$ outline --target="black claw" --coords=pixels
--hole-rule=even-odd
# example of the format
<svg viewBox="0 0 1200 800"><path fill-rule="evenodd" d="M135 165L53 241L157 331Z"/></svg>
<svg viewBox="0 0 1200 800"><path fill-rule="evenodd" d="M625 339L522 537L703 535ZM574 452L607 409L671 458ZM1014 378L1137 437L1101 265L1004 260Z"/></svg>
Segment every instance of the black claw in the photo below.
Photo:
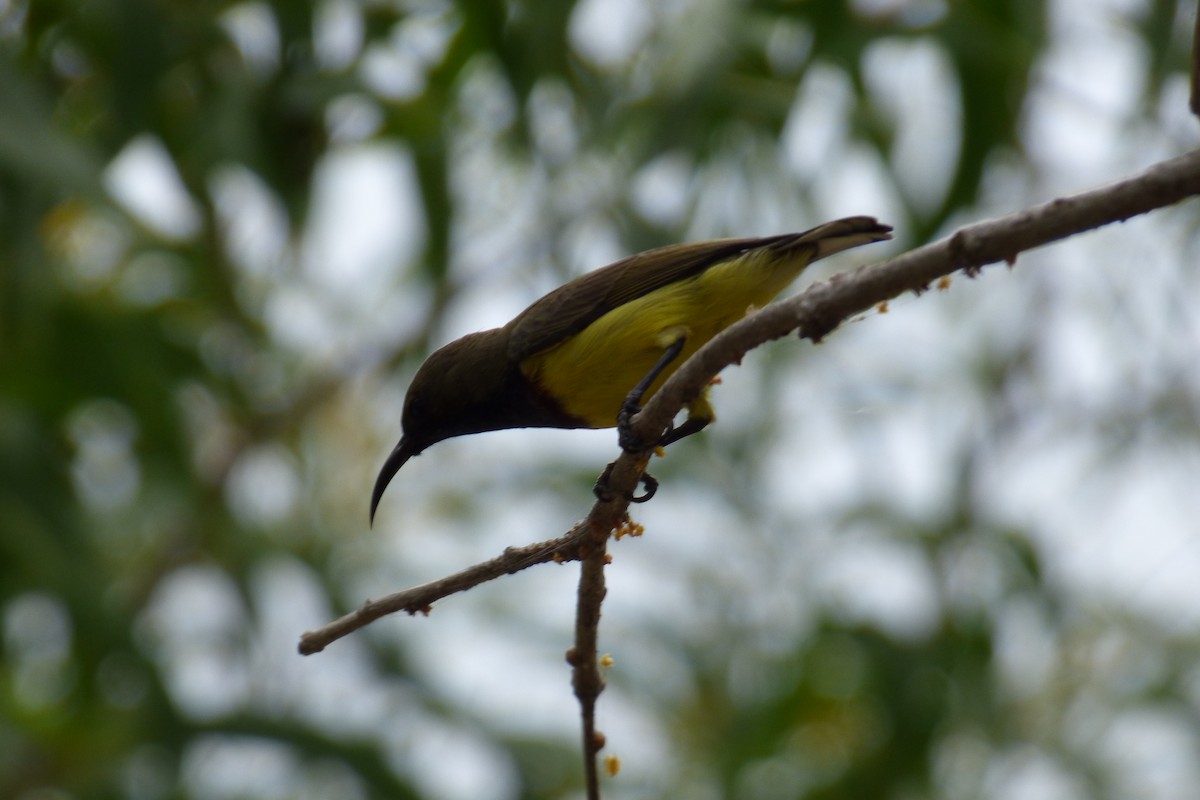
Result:
<svg viewBox="0 0 1200 800"><path fill-rule="evenodd" d="M647 473L643 473L640 477L640 481L645 487L645 494L638 496L632 496L629 502L636 503L643 503L648 501L654 497L659 487L659 482L652 476Z"/></svg>
<svg viewBox="0 0 1200 800"><path fill-rule="evenodd" d="M608 485L615 462L607 465L604 471L593 487L593 493L601 502L611 502L614 498L614 494ZM628 494L627 499L633 503L643 503L649 501L657 492L660 483L652 476L644 472L640 477L639 481L645 488L645 492L641 495Z"/></svg>

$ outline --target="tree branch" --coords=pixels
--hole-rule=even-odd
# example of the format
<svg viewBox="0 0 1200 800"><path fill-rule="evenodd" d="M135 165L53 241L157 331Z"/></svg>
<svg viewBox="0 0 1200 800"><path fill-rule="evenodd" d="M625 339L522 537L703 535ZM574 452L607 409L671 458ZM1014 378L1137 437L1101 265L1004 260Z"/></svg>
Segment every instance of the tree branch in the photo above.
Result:
<svg viewBox="0 0 1200 800"><path fill-rule="evenodd" d="M654 395L632 422L634 430L645 441L653 441L685 404L696 398L718 373L757 346L798 330L801 336L817 342L845 320L907 291L924 292L933 281L961 270L972 277L985 265L1000 262L1015 263L1019 254L1063 238L1117 222L1200 195L1200 149L1151 166L1134 177L996 219L963 227L950 237L903 254L881 264L862 267L815 284L796 296L764 307L719 334L689 358Z"/></svg>
<svg viewBox="0 0 1200 800"><path fill-rule="evenodd" d="M599 774L597 757L604 740L595 729L595 707L597 699L605 686L599 667L598 639L601 608L606 592L604 569L608 561L607 548L608 532L597 529L591 538L589 551L583 560L577 598L575 644L568 652L567 660L572 667L572 687L580 705L582 742L587 793L588 798L599 798Z"/></svg>
<svg viewBox="0 0 1200 800"><path fill-rule="evenodd" d="M689 400L695 398L714 376L758 345L799 330L803 337L818 340L832 331L844 320L907 291L921 292L937 279L961 270L973 276L981 266L1002 261L1014 262L1018 254L1071 235L1152 211L1200 194L1200 150L1153 165L1135 177L1000 218L962 228L947 239L913 250L882 264L862 268L812 285L795 297L767 306L721 333L692 356L650 400L632 422L637 433L652 442ZM615 463L608 480L614 499L596 502L587 519L559 538L504 551L502 555L444 578L368 602L355 611L301 637L299 651L306 655L321 651L325 646L381 617L396 612L425 613L433 603L449 595L546 561L578 560L580 544L601 529L605 536L626 519L629 495L636 489L645 464L645 455L623 454Z"/></svg>
<svg viewBox="0 0 1200 800"><path fill-rule="evenodd" d="M450 595L547 561L565 562L577 559L581 538L586 532L585 523L581 523L566 534L558 538L517 548L509 547L499 556L437 580L391 594L379 600L367 600L356 610L315 630L302 634L298 648L300 655L310 655L321 651L331 643L386 615L403 611L411 615L428 614L433 603Z"/></svg>
<svg viewBox="0 0 1200 800"><path fill-rule="evenodd" d="M330 644L384 616L399 612L428 615L433 603L450 595L548 561L560 563L584 559L599 546L602 554L609 534L627 520L629 501L645 468L645 460L632 459L618 468L615 463L607 484L612 496L596 502L586 518L561 537L520 547L509 547L499 556L439 579L390 594L378 600L367 600L356 610L318 628L301 634L298 651L302 656L320 652Z"/></svg>
<svg viewBox="0 0 1200 800"><path fill-rule="evenodd" d="M582 563L577 599L575 641L566 658L573 668L572 685L581 709L582 742L588 800L600 800L598 757L606 739L595 727L595 704L605 685L599 663L598 640L602 601L606 594L604 569L610 561L606 548L609 536L629 521L628 506L649 461L650 452L636 456L626 453L612 465L605 479L606 497L597 501L584 524L587 534L580 547Z"/></svg>

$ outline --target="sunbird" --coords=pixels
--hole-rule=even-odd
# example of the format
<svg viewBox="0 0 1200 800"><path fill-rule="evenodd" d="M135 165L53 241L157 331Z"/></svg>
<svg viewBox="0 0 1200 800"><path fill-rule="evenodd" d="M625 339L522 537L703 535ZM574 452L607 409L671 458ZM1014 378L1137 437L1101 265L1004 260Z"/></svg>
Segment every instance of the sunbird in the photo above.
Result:
<svg viewBox="0 0 1200 800"><path fill-rule="evenodd" d="M615 427L629 400L649 399L685 359L718 333L775 297L813 261L847 249L891 238L892 228L864 215L840 219L805 231L758 238L724 239L667 246L643 252L578 277L537 300L505 326L464 336L433 352L419 368L407 392L402 413L402 436L381 467L372 493L370 516L372 524L380 498L397 471L411 458L435 443L452 437L508 428L549 427L569 429ZM668 430L657 444L666 445L702 429L716 418L706 391L688 404L686 421Z"/></svg>

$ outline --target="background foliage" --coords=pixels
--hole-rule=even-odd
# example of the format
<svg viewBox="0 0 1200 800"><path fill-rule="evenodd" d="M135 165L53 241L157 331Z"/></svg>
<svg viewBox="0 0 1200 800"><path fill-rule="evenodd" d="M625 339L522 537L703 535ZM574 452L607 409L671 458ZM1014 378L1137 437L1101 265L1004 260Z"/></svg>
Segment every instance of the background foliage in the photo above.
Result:
<svg viewBox="0 0 1200 800"><path fill-rule="evenodd" d="M366 531L366 489L394 438L406 380L431 346L501 321L562 279L636 250L677 240L800 229L841 213L872 213L897 226L902 247L921 243L952 226L1113 178L1196 143L1185 107L1190 4L1171 2L600 2L159 2L0 2L0 795L7 797L571 797L580 791L573 704L561 655L569 639L574 568L545 568L440 604L429 620L390 620L307 660L294 654L297 634L371 597L565 530L587 505L591 481L616 450L612 433L514 432L447 443L406 468L381 511L381 530ZM654 466L665 490L641 515L648 537L617 545L602 645L616 656L599 721L626 767L605 789L613 797L1186 797L1200 782L1198 443L1196 210L1187 206L1079 240L848 326L817 350L791 342L761 349L717 391L722 423Z"/></svg>

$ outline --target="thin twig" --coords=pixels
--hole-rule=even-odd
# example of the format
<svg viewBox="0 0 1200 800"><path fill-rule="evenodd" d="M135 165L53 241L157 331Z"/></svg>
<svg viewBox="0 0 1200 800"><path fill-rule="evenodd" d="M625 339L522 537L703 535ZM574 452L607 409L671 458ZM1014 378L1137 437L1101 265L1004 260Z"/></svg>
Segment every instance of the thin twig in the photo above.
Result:
<svg viewBox="0 0 1200 800"><path fill-rule="evenodd" d="M577 600L575 641L566 658L573 668L572 685L580 706L582 746L588 800L600 800L598 754L604 745L605 737L595 728L595 705L605 686L599 663L598 638L602 603L606 594L604 569L609 562L607 543L612 532L628 519L628 505L649 460L649 452L638 454L624 453L606 474L606 498L597 501L583 524L587 533L581 540L579 548L582 561Z"/></svg>
<svg viewBox="0 0 1200 800"><path fill-rule="evenodd" d="M328 645L384 616L399 612L428 614L433 603L450 595L548 561L563 563L582 559L584 551L602 535L604 539L626 519L629 502L645 468L645 460L623 455L606 474L610 498L595 503L588 517L561 537L520 547L508 547L501 555L437 580L396 592L377 600L367 600L358 609L314 630L301 634L298 650L302 656L320 652Z"/></svg>
<svg viewBox="0 0 1200 800"><path fill-rule="evenodd" d="M603 743L595 727L595 705L604 685L598 662L598 638L601 607L606 591L604 571L608 557L607 550L608 531L596 531L589 539L588 552L582 561L577 603L575 644L568 655L568 661L573 667L572 685L580 706L582 746L588 800L599 800L599 787L598 753Z"/></svg>
<svg viewBox="0 0 1200 800"><path fill-rule="evenodd" d="M587 530L582 522L566 534L558 538L517 548L509 547L499 556L437 580L391 594L379 600L367 600L356 610L315 630L302 634L298 648L301 655L310 655L321 651L331 643L386 615L402 611L411 615L428 613L433 603L452 594L466 590L485 582L549 561L565 562L578 559L580 539Z"/></svg>

